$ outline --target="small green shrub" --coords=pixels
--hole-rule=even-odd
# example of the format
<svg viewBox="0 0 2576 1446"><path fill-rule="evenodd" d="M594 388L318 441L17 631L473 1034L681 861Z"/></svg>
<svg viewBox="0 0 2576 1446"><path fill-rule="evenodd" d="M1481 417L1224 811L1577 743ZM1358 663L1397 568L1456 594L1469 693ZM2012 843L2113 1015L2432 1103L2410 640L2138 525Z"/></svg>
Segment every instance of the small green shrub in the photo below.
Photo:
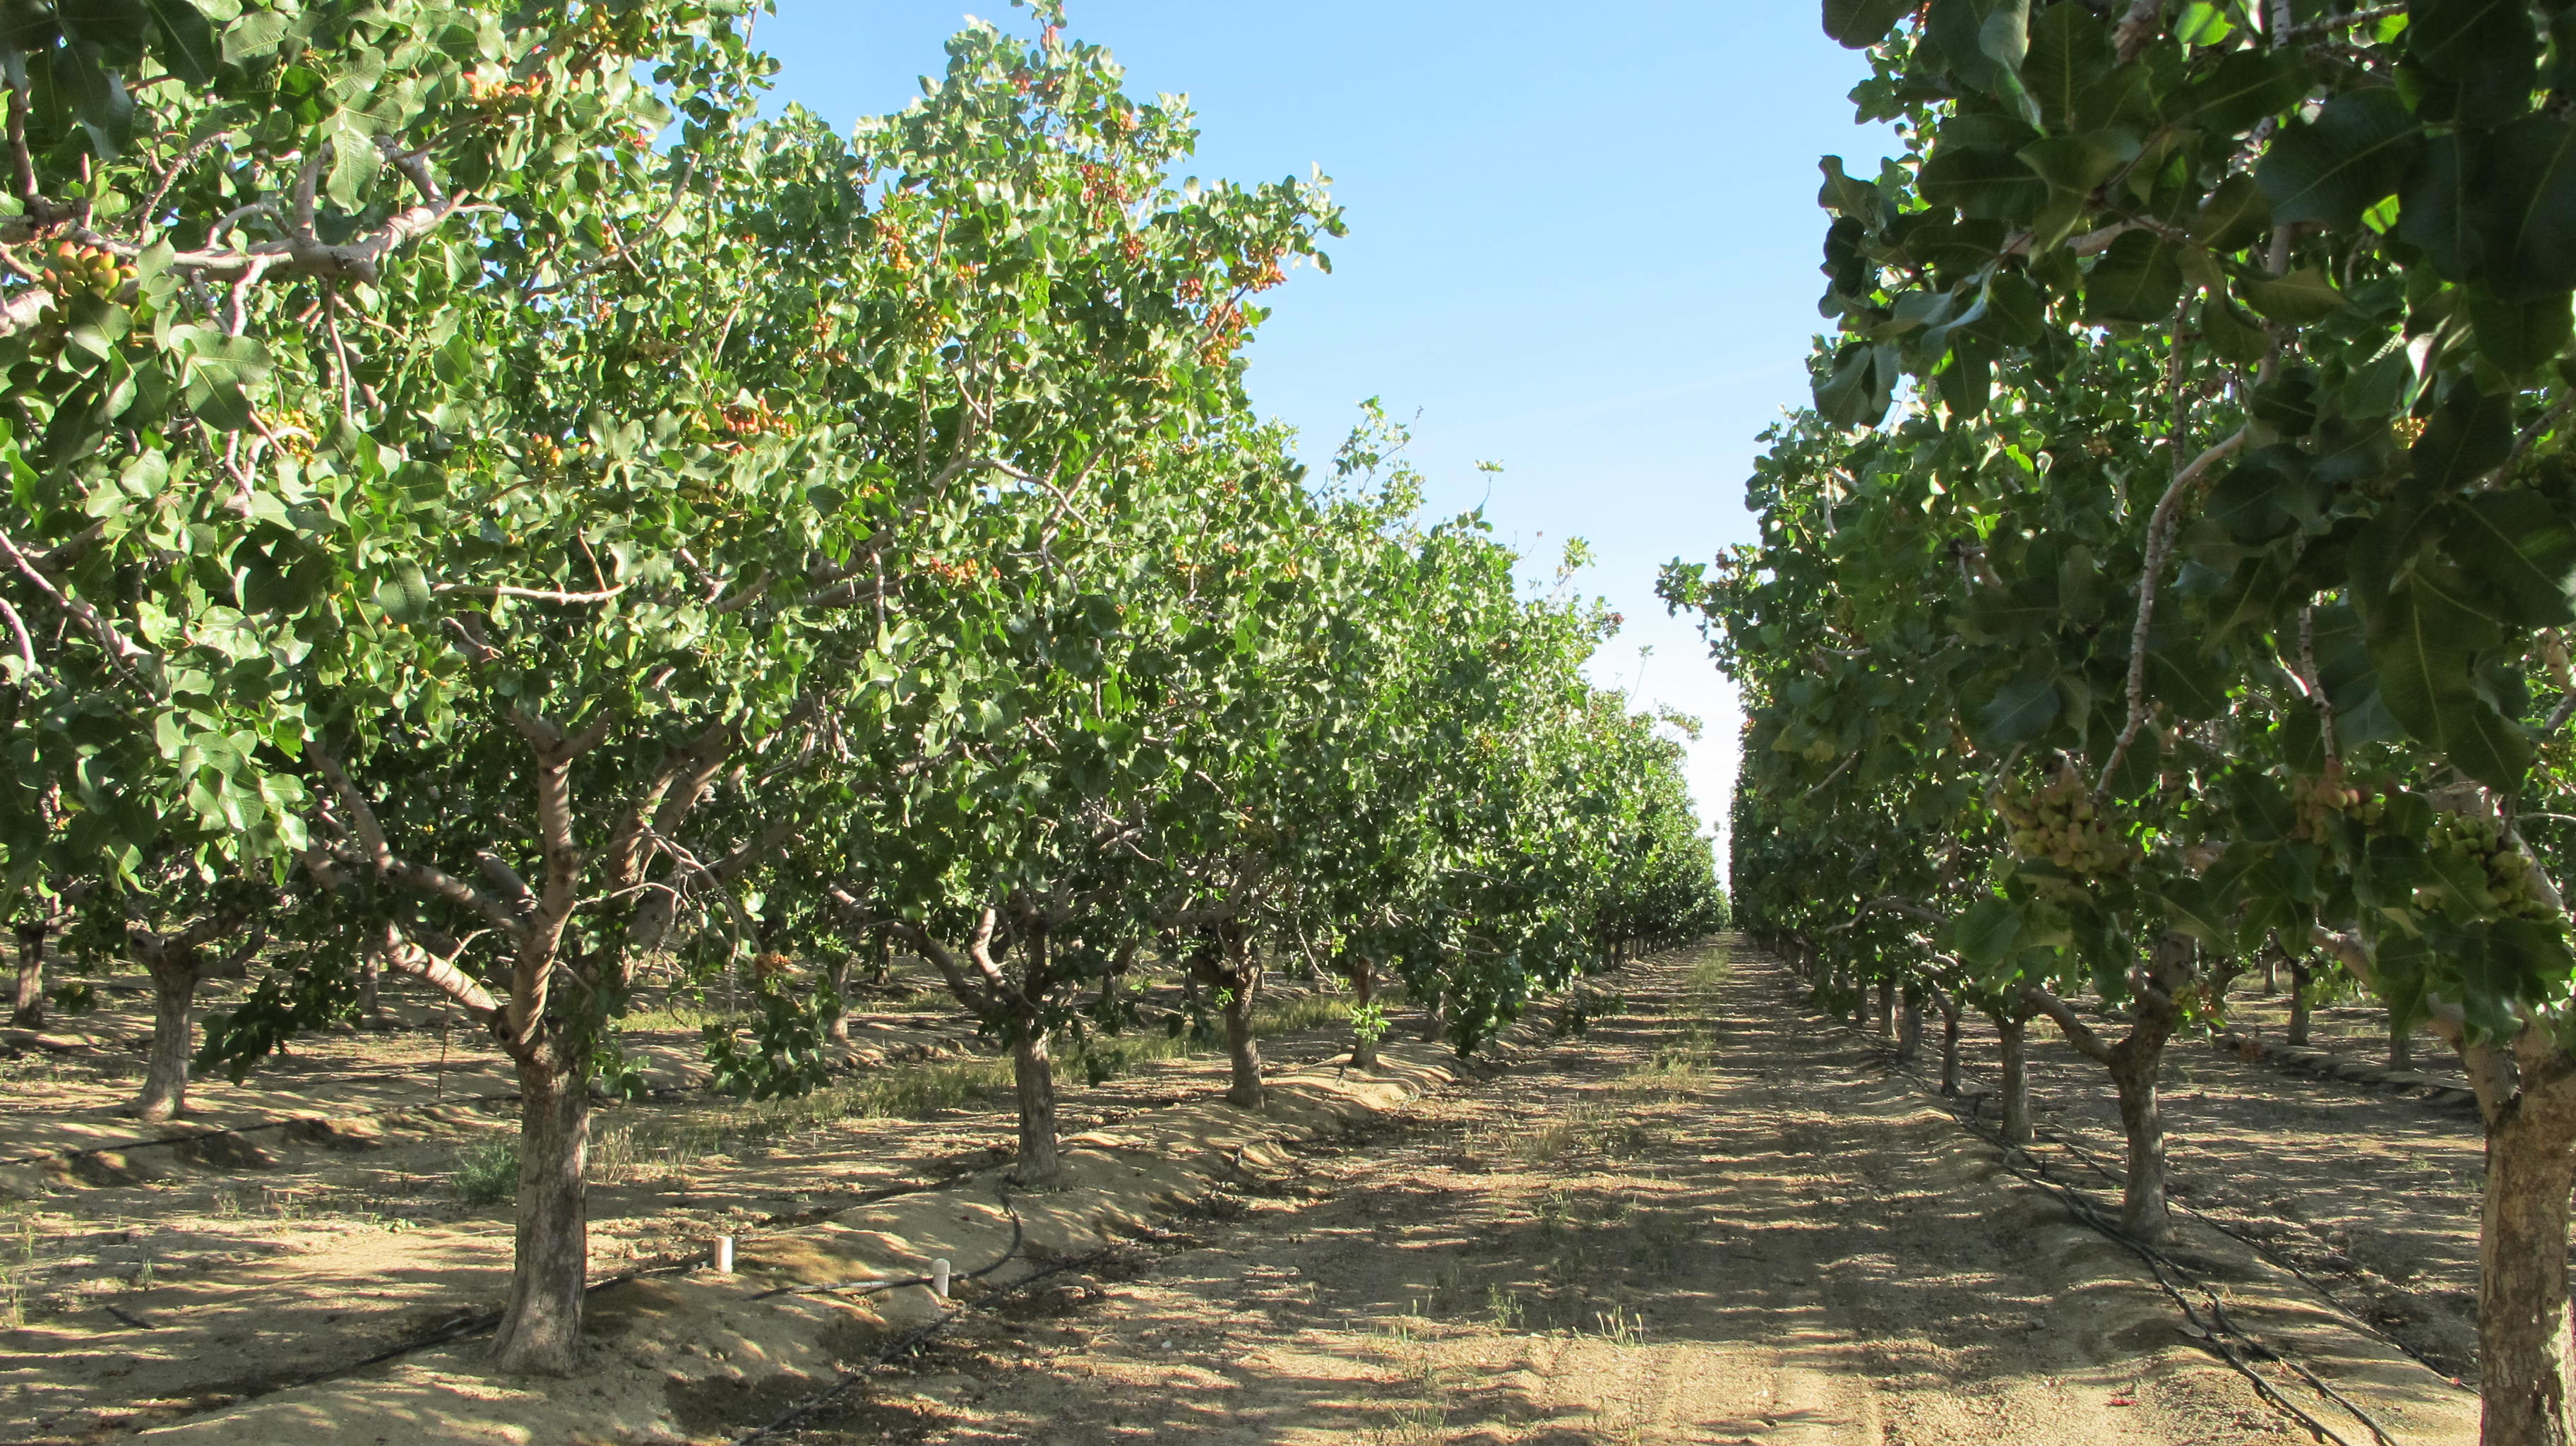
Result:
<svg viewBox="0 0 2576 1446"><path fill-rule="evenodd" d="M515 1198L519 1169L519 1148L516 1139L488 1139L460 1148L449 1181L451 1192L468 1205L490 1205Z"/></svg>

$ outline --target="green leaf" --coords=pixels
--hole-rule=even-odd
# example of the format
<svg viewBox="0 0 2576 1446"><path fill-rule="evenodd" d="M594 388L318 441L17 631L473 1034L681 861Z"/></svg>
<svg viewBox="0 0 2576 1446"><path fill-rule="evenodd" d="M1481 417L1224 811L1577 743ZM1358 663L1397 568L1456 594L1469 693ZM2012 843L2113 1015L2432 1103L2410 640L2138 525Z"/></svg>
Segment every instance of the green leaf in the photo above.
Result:
<svg viewBox="0 0 2576 1446"><path fill-rule="evenodd" d="M1872 183L1847 176L1841 156L1828 155L1820 159L1819 166L1825 178L1819 192L1818 203L1821 208L1866 226L1877 226L1882 216L1882 204L1877 187Z"/></svg>
<svg viewBox="0 0 2576 1446"><path fill-rule="evenodd" d="M159 42L154 49L170 72L189 84L203 87L212 83L221 64L221 48L206 17L191 0L146 0L158 29Z"/></svg>
<svg viewBox="0 0 2576 1446"><path fill-rule="evenodd" d="M2206 197L2185 229L2192 240L2213 253L2232 253L2256 244L2272 230L2270 206L2259 185L2250 174L2240 172L2228 177Z"/></svg>
<svg viewBox="0 0 2576 1446"><path fill-rule="evenodd" d="M2511 301L2535 301L2556 293L2576 291L2576 124L2532 116L2492 135L2478 173L2479 225L2488 255L2482 278L2498 298Z"/></svg>
<svg viewBox="0 0 2576 1446"><path fill-rule="evenodd" d="M2293 123L2276 138L2257 169L2258 181L2271 201L2276 224L2313 222L2344 231L2358 230L2362 211L2397 191L2421 142L2421 126L2392 89L2375 88L2348 92L2329 103L2314 122Z"/></svg>
<svg viewBox="0 0 2576 1446"><path fill-rule="evenodd" d="M1922 167L1918 185L1923 197L1934 205L1955 207L1965 216L1976 219L2011 220L2022 218L2046 200L2050 189L2017 154L2021 146L1958 145L1945 142Z"/></svg>
<svg viewBox="0 0 2576 1446"><path fill-rule="evenodd" d="M2022 62L2022 80L2051 129L2067 129L2115 68L2115 57L2103 27L2079 7L2051 5L2029 24L2028 51Z"/></svg>
<svg viewBox="0 0 2576 1446"><path fill-rule="evenodd" d="M2408 55L2423 74L2441 83L2427 87L2424 109L2427 118L2480 128L2502 125L2528 113L2537 78L2542 46L2526 0L2416 0L2409 6Z"/></svg>
<svg viewBox="0 0 2576 1446"><path fill-rule="evenodd" d="M2097 323L2123 321L2146 323L2170 319L2182 294L2184 279L2179 257L2180 244L2147 230L2134 230L2118 237L2086 276L2084 295L2086 320Z"/></svg>
<svg viewBox="0 0 2576 1446"><path fill-rule="evenodd" d="M2260 276L2243 278L2237 283L2248 305L2258 314L2270 320L2302 326L2326 319L2344 309L2345 300L2320 269L2303 267L2280 279Z"/></svg>
<svg viewBox="0 0 2576 1446"><path fill-rule="evenodd" d="M2468 378L2456 383L2409 452L2414 483L2427 494L2437 495L2472 485L2504 461L2513 446L2512 397L2485 394Z"/></svg>
<svg viewBox="0 0 2576 1446"><path fill-rule="evenodd" d="M97 46L83 42L69 46L59 53L58 68L65 70L64 83L82 127L89 135L96 154L110 158L120 155L132 136L135 105L121 78L104 65Z"/></svg>
<svg viewBox="0 0 2576 1446"><path fill-rule="evenodd" d="M2483 216L2478 189L2472 185L2479 164L2471 135L2456 132L2433 137L2418 153L2402 186L2400 215L2395 234L2400 240L2423 249L2439 273L2455 282L2470 279L2484 266L2486 247L2481 231Z"/></svg>
<svg viewBox="0 0 2576 1446"><path fill-rule="evenodd" d="M2468 776L2499 790L2518 790L2534 756L2530 739L2474 686L2477 655L2500 640L2495 624L2466 602L2457 586L2446 587L2418 568L2369 611L2369 644L2385 703L2409 734L2437 751Z"/></svg>
<svg viewBox="0 0 2576 1446"><path fill-rule="evenodd" d="M2005 900L1989 897L1971 906L1947 928L1948 938L1962 961L1982 973L1991 972L2012 957L2023 926L2022 912Z"/></svg>
<svg viewBox="0 0 2576 1446"><path fill-rule="evenodd" d="M2207 131L2226 137L2241 134L2295 106L2314 84L2305 63L2296 49L2239 49L2228 55L2213 72L2192 85L2186 100L2193 120Z"/></svg>
<svg viewBox="0 0 2576 1446"><path fill-rule="evenodd" d="M332 138L332 160L325 185L326 193L332 202L343 210L356 210L365 186L378 171L381 159L371 140L348 127L335 128Z"/></svg>
<svg viewBox="0 0 2576 1446"><path fill-rule="evenodd" d="M153 14L143 0L58 0L54 11L66 37L76 43L95 47L100 59L112 65L129 66L139 63Z"/></svg>
<svg viewBox="0 0 2576 1446"><path fill-rule="evenodd" d="M2270 337L2260 324L2240 312L2220 293L2212 292L2204 296L2199 319L2203 340L2223 359L2242 365L2258 363L2270 353Z"/></svg>
<svg viewBox="0 0 2576 1446"><path fill-rule="evenodd" d="M2061 706L2053 670L2039 664L2026 668L1997 691L1992 701L1976 714L1981 743L2004 747L2031 742L2044 735L2060 714Z"/></svg>
<svg viewBox="0 0 2576 1446"><path fill-rule="evenodd" d="M2125 132L2111 131L2053 136L2021 149L2018 157L2055 190L2087 196L2140 152L2138 140Z"/></svg>
<svg viewBox="0 0 2576 1446"><path fill-rule="evenodd" d="M2562 291L2531 302L2504 301L2490 294L2484 286L2474 285L2468 288L2469 309L2480 354L2509 376L2528 376L2564 352L2571 339L2571 328L2576 328L2576 298Z"/></svg>
<svg viewBox="0 0 2576 1446"><path fill-rule="evenodd" d="M1823 25L1827 35L1849 49L1866 50L1878 44L1899 21L1916 8L1914 0L1823 0Z"/></svg>
<svg viewBox="0 0 2576 1446"><path fill-rule="evenodd" d="M2541 497L2527 490L2481 492L2456 504L2445 549L2487 588L2505 601L2514 625L2531 628L2576 624L2576 529Z"/></svg>

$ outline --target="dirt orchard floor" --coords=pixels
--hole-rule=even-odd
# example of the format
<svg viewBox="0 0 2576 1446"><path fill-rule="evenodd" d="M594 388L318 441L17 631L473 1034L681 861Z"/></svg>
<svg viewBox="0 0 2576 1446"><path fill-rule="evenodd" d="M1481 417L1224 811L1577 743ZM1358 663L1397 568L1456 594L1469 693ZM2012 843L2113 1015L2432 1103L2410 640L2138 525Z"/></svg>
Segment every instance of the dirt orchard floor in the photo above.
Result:
<svg viewBox="0 0 2576 1446"><path fill-rule="evenodd" d="M2478 1215L2485 1171L2483 1132L2474 1113L2399 1092L2252 1063L2206 1039L2181 1034L2167 1049L2160 1081L2174 1199L2308 1274L2343 1307L2447 1375L2474 1386ZM2042 1017L2027 1027L2037 1152L2054 1170L2115 1197L2125 1151L2110 1077ZM1999 1041L1989 1021L1970 1010L1963 1022L1964 1091L1989 1128L1998 1119ZM2385 1061L2384 1011L2336 1010L2344 1030L2331 1031L2321 1010L2314 1039L2372 1063ZM2284 1001L2256 996L2259 980L2231 1000L2230 1021L2273 1036ZM2456 1055L2427 1036L2417 1041L2418 1073L2458 1075ZM1913 1071L1937 1078L1939 1018L1927 1010L1926 1039ZM2092 1027L2115 1039L2126 1026L2097 1011Z"/></svg>
<svg viewBox="0 0 2576 1446"><path fill-rule="evenodd" d="M399 1029L320 1036L239 1087L217 1080L191 1088L200 1108L172 1127L145 1126L114 1113L148 1021L119 1006L67 1020L0 1070L0 1443L106 1440L262 1395L497 1308L506 1288L513 1228L507 1199L459 1199L459 1173L516 1136L508 1075L461 1029L442 1047L422 999L389 984ZM736 1234L746 1254L867 1200L917 1193L1010 1158L1009 1094L964 1088L952 1105L861 1115L878 1083L986 1061L946 995L918 987L861 1000L845 1082L809 1100L750 1107L688 1090L593 1111L592 1276L698 1257L715 1234ZM1096 1131L1223 1088L1221 1053L1141 1060L1092 1088L1070 1080L1061 1094L1063 1132ZM703 1079L693 1018L647 1015L626 1042L666 1084ZM1266 1039L1267 1058L1284 1068L1339 1053L1347 1031L1307 1029ZM1293 985L1264 990L1289 1025L1306 996ZM144 1143L171 1134L205 1135L182 1148ZM1168 986L1148 1000L1149 1014L1178 1001Z"/></svg>
<svg viewBox="0 0 2576 1446"><path fill-rule="evenodd" d="M1802 1006L1785 971L1731 946L1651 963L1610 981L1627 996L1583 1037L1404 1110L1374 1137L1314 1145L1206 1205L1187 1242L1140 1275L1075 1278L1049 1303L965 1315L936 1346L782 1438L796 1443L1367 1443L1786 1442L1819 1443L2227 1442L2310 1439L2247 1381L2184 1336L2181 1315L2129 1256L2020 1179L1866 1038ZM2233 1239L2187 1222L2170 1248L2263 1347L2300 1362L2408 1445L2473 1441L2477 1403ZM2207 1127L2194 1099L2172 1110L2196 1181L2286 1158L2295 1190L2319 1188L2334 1156L2356 1198L2343 1211L2457 1241L2474 1217L2439 1220L2395 1155L2310 1130L2368 1123L2405 1129L2403 1116L2309 1120L2278 1078L2240 1066L2226 1134ZM2260 1366L2269 1383L2355 1443L2372 1439L2361 1423L2277 1365ZM2071 1133L2091 1109L2050 1053L2049 1103Z"/></svg>

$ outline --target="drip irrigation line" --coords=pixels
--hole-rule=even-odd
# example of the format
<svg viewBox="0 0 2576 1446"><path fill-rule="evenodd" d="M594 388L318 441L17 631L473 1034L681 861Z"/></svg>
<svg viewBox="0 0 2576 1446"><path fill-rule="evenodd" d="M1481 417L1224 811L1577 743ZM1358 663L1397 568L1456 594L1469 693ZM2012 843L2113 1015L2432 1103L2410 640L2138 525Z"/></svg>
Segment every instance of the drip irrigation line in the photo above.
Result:
<svg viewBox="0 0 2576 1446"><path fill-rule="evenodd" d="M2450 1372L2403 1340L2370 1321L2342 1301L2327 1284L2263 1240L2241 1232L2210 1213L2188 1203L2168 1187L2168 1203L2170 1208L2247 1247L2270 1263L2296 1277L2349 1324L2410 1358L2446 1381L2453 1379ZM2125 1187L2125 1178L2068 1135L2033 1122L2033 1133L2066 1150L2107 1183ZM1982 1091L1971 1099L1979 1100L2000 1091ZM1961 1072L1985 1078L1983 1070ZM1908 1070L1908 1075L1920 1081L1923 1077Z"/></svg>
<svg viewBox="0 0 2576 1446"><path fill-rule="evenodd" d="M2345 1446L2353 1444L2284 1395L2245 1360L2246 1353L2277 1363L2360 1422L2379 1446L2399 1446L2371 1414L2285 1354L2247 1335L2228 1318L2218 1296L2197 1274L2156 1248L2122 1230L2077 1189L2050 1177L2046 1163L2025 1147L2010 1142L1959 1111L1949 1098L1931 1092L1959 1126L2002 1152L2004 1168L2059 1200L2088 1228L2137 1255L2159 1288L2185 1316L2189 1337L2206 1346L2252 1384L2262 1399L2306 1428L2319 1440ZM2173 1283L2168 1271L2202 1294L2211 1306L2208 1322ZM1928 1089L1928 1082L1887 1050L1875 1047L1898 1072ZM2109 1171L2061 1137L2056 1141L2084 1157L2085 1163L2110 1180ZM1868 1040L1867 1034L1836 1018L1834 1025ZM2388 1337L2364 1323L2364 1330L2378 1339ZM2215 1227L2206 1215L2195 1210L2188 1213ZM2328 1296L2339 1312L2350 1313Z"/></svg>

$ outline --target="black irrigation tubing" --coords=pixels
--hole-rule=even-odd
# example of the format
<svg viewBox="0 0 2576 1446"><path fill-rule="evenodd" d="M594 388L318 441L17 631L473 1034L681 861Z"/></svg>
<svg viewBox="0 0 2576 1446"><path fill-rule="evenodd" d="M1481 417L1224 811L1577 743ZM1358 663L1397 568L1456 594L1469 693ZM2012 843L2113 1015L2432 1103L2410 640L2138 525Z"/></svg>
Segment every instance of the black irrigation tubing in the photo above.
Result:
<svg viewBox="0 0 2576 1446"><path fill-rule="evenodd" d="M2450 1373L2399 1338L2376 1325L2342 1302L2326 1284L2264 1241L2238 1231L2212 1215L2168 1193L2171 1208L2248 1247L2274 1265L2294 1275L2355 1326L2396 1349L2448 1381ZM2034 1132L2067 1150L2107 1182L2121 1185L2125 1181L2074 1140L2054 1130L2034 1126Z"/></svg>
<svg viewBox="0 0 2576 1446"><path fill-rule="evenodd" d="M2446 1380L2454 1380L2450 1372L2406 1342L2367 1319L2337 1296L2331 1287L2265 1241L2239 1231L2213 1215L2187 1202L2168 1188L2168 1206L2252 1250L2268 1262L2296 1277L2351 1325L2390 1346ZM2069 1135L2033 1122L2033 1134L2065 1149L2105 1182L2124 1186L2125 1180ZM1972 1121L1980 1118L1981 1101L1989 1095L1999 1093L1999 1089L1970 1095ZM1961 1074L1987 1078L1982 1070L1963 1070ZM1908 1069L1907 1074L1921 1082L1922 1077Z"/></svg>
<svg viewBox="0 0 2576 1446"><path fill-rule="evenodd" d="M2239 1342L2259 1359L2276 1361L2361 1422L2380 1446L2398 1445L2365 1410L2284 1354L2247 1336L2228 1319L2216 1293L2177 1261L2123 1231L2074 1188L2048 1177L2046 1163L2026 1149L1988 1131L1935 1092L1943 1107L1962 1128L2002 1151L2004 1167L2016 1176L2047 1191L2092 1230L2137 1255L2164 1294L2177 1306L2189 1324L2191 1337L2210 1348L2252 1385L2263 1400L2309 1429L2318 1440L2348 1446L2350 1442L2283 1395L2245 1360ZM2168 1277L2168 1270L2208 1298L2212 1309L2208 1323ZM1833 1025L1869 1039L1865 1033L1836 1018ZM1920 1085L1924 1078L1899 1064L1896 1068ZM2013 1160L2016 1155L2030 1163L2027 1169ZM2385 1339L2384 1333L2371 1329L2370 1334Z"/></svg>

